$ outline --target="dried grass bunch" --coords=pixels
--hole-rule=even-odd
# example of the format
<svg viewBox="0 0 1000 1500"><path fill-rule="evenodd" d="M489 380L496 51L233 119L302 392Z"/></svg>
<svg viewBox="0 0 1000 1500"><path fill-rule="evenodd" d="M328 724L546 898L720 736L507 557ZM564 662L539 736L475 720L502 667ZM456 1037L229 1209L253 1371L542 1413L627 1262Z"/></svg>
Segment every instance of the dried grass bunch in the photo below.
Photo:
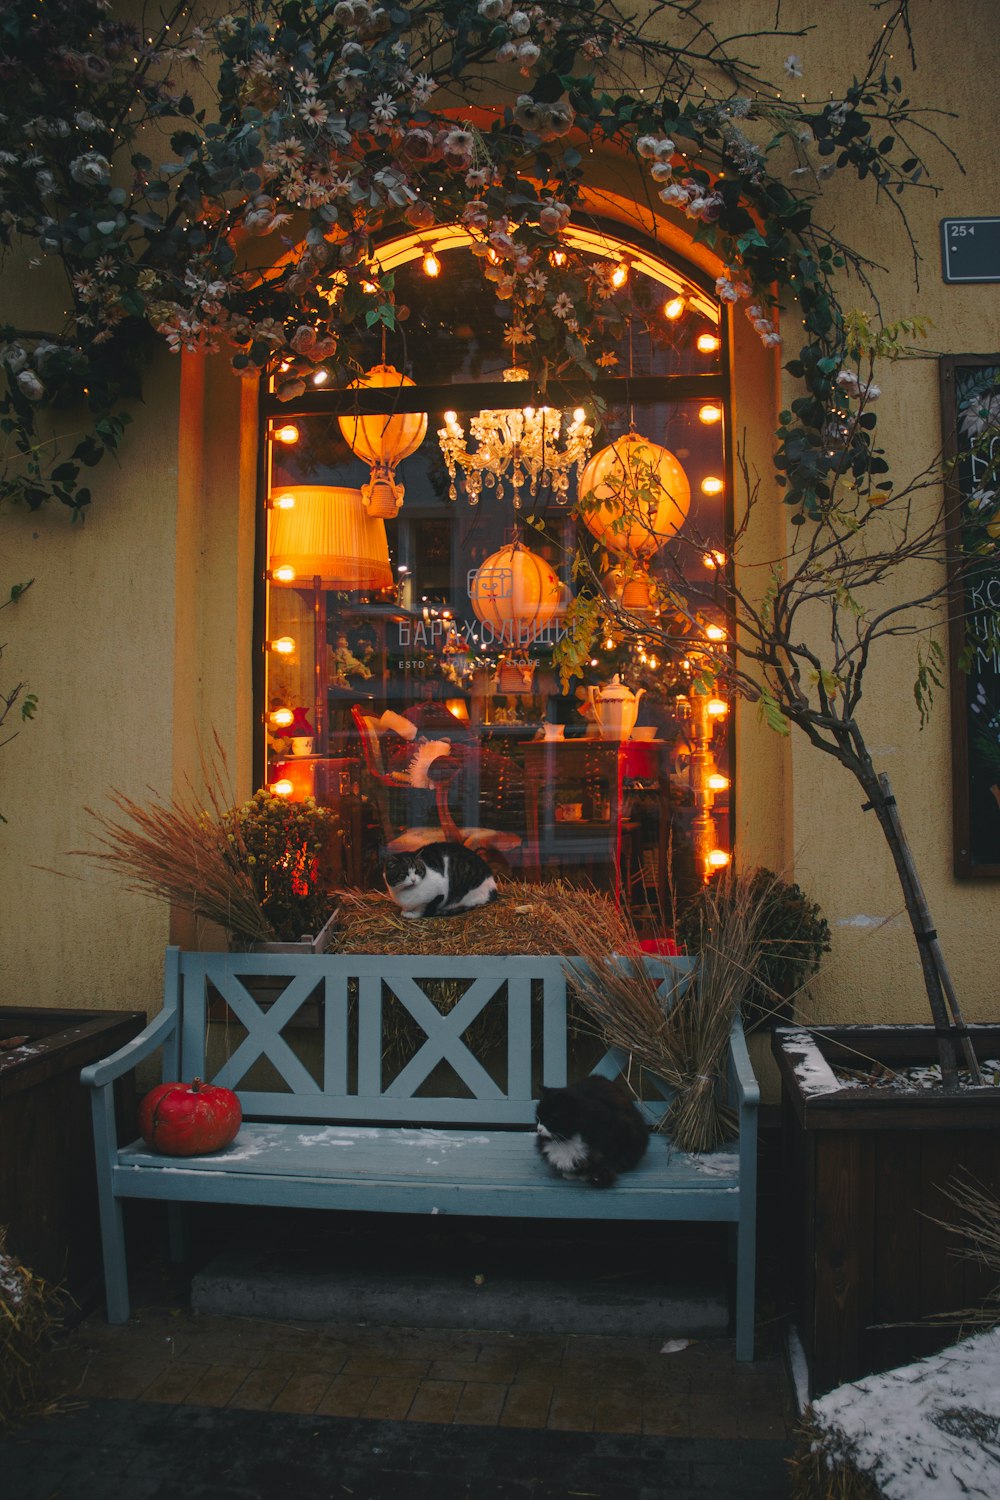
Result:
<svg viewBox="0 0 1000 1500"><path fill-rule="evenodd" d="M627 916L605 897L593 892L575 891L573 901L550 913L550 924L562 950L578 955L580 962L566 966L580 1001L608 1044L621 1047L639 1068L653 1071L676 1091L664 1121L678 1147L692 1152L710 1149L733 1134L733 1120L720 1088L729 1035L757 962L757 935L762 914L758 891L735 870L705 899L705 922L698 945L697 981L675 987L661 999L661 980L641 962L637 935Z"/></svg>
<svg viewBox="0 0 1000 1500"><path fill-rule="evenodd" d="M884 1493L871 1476L854 1465L849 1459L831 1450L830 1434L814 1420L807 1417L798 1424L796 1450L788 1461L790 1473L790 1500L884 1500Z"/></svg>
<svg viewBox="0 0 1000 1500"><path fill-rule="evenodd" d="M6 1249L6 1229L0 1225L0 1431L45 1410L49 1405L40 1392L41 1361L61 1320L58 1294L50 1284L34 1274Z"/></svg>
<svg viewBox="0 0 1000 1500"><path fill-rule="evenodd" d="M335 951L354 954L431 955L543 955L561 951L551 925L552 913L576 902L580 892L557 883L543 887L515 882L503 882L499 901L442 919L414 920L403 917L399 908L386 891L339 890L338 930L330 944Z"/></svg>
<svg viewBox="0 0 1000 1500"><path fill-rule="evenodd" d="M960 1177L950 1181L945 1193L961 1214L959 1222L935 1221L960 1238L962 1244L953 1252L962 1259L971 1261L996 1279L982 1306L941 1316L950 1324L960 1318L963 1325L980 1328L1000 1327L1000 1198L997 1193L966 1177Z"/></svg>
<svg viewBox="0 0 1000 1500"><path fill-rule="evenodd" d="M110 796L118 817L86 808L100 832L94 836L98 848L70 851L119 876L127 888L164 901L224 928L235 948L274 940L291 941L320 929L333 908L324 878L326 846L340 832L336 814L311 802L290 805L263 788L243 806L236 806L222 745L216 740L215 757L210 761L203 757L204 795L199 797L189 785L186 793L169 801L138 802L116 790Z"/></svg>

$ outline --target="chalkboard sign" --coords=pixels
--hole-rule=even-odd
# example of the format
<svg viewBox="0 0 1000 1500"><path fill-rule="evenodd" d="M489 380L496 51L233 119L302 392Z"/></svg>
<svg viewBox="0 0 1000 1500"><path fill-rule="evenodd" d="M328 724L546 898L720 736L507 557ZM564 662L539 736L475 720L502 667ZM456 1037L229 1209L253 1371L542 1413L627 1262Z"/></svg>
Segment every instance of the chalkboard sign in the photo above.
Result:
<svg viewBox="0 0 1000 1500"><path fill-rule="evenodd" d="M951 656L954 836L954 869L958 877L1000 877L1000 354L993 356L945 356L941 361L942 401L949 482L949 531L952 560Z"/></svg>
<svg viewBox="0 0 1000 1500"><path fill-rule="evenodd" d="M1000 281L1000 217L975 217L960 219L942 219L941 224L942 273L945 283L980 283Z"/></svg>

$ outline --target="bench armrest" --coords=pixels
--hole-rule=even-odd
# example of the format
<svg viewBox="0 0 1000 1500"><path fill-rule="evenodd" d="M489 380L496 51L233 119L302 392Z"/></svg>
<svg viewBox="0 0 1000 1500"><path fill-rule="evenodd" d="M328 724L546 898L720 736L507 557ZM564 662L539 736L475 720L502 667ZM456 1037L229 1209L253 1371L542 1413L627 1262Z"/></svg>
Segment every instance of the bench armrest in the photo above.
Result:
<svg viewBox="0 0 1000 1500"><path fill-rule="evenodd" d="M108 1057L85 1067L81 1073L81 1083L94 1089L106 1086L130 1071L140 1062L167 1042L175 1032L178 1018L176 1010L164 1009L143 1030L140 1034Z"/></svg>
<svg viewBox="0 0 1000 1500"><path fill-rule="evenodd" d="M760 1090L751 1062L741 1019L738 1015L734 1020L730 1031L729 1048L729 1074L731 1093L734 1103L741 1109L758 1107L760 1100Z"/></svg>

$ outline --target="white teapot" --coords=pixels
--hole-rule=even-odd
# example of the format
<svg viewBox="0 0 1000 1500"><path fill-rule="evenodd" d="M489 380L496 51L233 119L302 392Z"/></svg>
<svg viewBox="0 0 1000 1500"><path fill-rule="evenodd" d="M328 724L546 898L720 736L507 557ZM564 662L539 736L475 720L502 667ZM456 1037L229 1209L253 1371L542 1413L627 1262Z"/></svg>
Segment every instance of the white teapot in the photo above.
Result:
<svg viewBox="0 0 1000 1500"><path fill-rule="evenodd" d="M619 674L615 674L609 682L601 687L590 686L587 691L587 701L603 739L624 741L628 739L636 722L640 700L646 689L640 688L636 694L621 682Z"/></svg>

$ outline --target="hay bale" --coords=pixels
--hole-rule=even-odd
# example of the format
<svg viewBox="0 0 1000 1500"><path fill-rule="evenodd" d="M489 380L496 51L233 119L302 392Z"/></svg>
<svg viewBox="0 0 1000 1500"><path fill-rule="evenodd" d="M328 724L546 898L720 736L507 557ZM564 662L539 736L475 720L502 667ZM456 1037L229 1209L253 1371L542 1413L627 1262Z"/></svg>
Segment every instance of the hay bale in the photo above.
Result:
<svg viewBox="0 0 1000 1500"><path fill-rule="evenodd" d="M34 1274L6 1249L6 1229L0 1225L0 1431L48 1409L50 1404L41 1395L41 1361L61 1320L58 1294L55 1288Z"/></svg>
<svg viewBox="0 0 1000 1500"><path fill-rule="evenodd" d="M414 956L515 955L565 954L552 927L552 913L580 901L580 892L559 882L548 885L504 882L497 900L462 914L440 918L406 919L387 892L339 891L338 928L327 951L354 954L378 954ZM600 901L607 899L591 894L590 899Z"/></svg>

